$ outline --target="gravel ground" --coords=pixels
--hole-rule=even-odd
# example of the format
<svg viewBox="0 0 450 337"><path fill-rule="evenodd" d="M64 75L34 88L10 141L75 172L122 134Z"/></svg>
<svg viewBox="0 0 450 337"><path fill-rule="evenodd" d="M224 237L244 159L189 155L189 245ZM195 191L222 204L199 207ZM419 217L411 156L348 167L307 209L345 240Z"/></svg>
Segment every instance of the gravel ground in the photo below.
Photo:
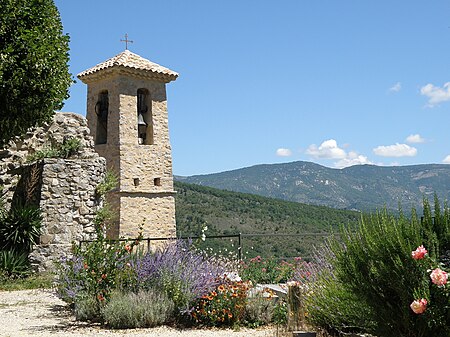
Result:
<svg viewBox="0 0 450 337"><path fill-rule="evenodd" d="M0 336L14 337L19 336L121 336L172 337L273 337L277 335L275 329L241 329L237 331L226 329L179 330L168 327L162 327L147 329L107 330L99 325L76 322L64 302L57 298L51 291L41 290L26 290L24 291L0 292Z"/></svg>

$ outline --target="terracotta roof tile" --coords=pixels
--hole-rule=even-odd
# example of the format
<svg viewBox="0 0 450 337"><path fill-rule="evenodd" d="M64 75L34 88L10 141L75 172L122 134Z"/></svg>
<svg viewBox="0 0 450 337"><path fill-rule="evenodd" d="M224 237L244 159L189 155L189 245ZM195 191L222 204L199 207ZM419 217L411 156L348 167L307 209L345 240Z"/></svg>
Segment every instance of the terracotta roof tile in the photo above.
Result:
<svg viewBox="0 0 450 337"><path fill-rule="evenodd" d="M105 70L122 69L134 70L147 75L148 77L152 77L168 82L175 80L178 77L178 73L148 60L128 50L126 50L121 53L97 65L78 74L77 77L84 82L92 77L96 77L97 73Z"/></svg>

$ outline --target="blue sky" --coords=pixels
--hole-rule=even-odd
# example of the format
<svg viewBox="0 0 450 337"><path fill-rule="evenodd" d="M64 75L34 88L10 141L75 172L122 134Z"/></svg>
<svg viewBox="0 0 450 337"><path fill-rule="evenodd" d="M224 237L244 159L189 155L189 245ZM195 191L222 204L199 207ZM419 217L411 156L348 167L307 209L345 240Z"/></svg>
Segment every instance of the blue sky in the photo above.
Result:
<svg viewBox="0 0 450 337"><path fill-rule="evenodd" d="M136 0L130 1L108 0L56 0L65 30L70 36L70 71L75 75L123 51L125 47L120 41L126 32L134 42L129 50L180 73L180 77L167 86L174 175L188 175L218 172L259 164L304 160L338 168L355 164L406 165L429 163L450 163L450 15L450 2L438 0L363 1L359 0L284 0L276 1L254 0ZM86 85L77 80L63 110L86 114Z"/></svg>

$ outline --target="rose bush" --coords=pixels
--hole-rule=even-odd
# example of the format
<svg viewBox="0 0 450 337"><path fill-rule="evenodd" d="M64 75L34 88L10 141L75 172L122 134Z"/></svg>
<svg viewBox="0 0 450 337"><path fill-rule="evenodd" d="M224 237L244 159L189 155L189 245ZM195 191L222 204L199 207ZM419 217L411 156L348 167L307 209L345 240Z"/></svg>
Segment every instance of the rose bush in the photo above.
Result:
<svg viewBox="0 0 450 337"><path fill-rule="evenodd" d="M439 286L442 286L446 284L448 279L448 277L447 272L444 271L439 268L436 268L431 272L430 277L433 283Z"/></svg>
<svg viewBox="0 0 450 337"><path fill-rule="evenodd" d="M448 315L449 297L449 292L446 286L448 279L448 273L443 269L443 264L438 261L435 257L428 256L427 251L422 244L416 250L411 253L414 260L423 260L419 262L423 271L422 274L417 277L426 280L429 276L429 281L421 283L424 285L421 288L417 288L414 295L418 297L424 294L426 298L415 299L410 306L411 310L417 315L424 315L430 325L445 324L445 316ZM416 258L419 254L416 252L425 252L425 254L420 253L422 258ZM435 269L429 269L430 266Z"/></svg>

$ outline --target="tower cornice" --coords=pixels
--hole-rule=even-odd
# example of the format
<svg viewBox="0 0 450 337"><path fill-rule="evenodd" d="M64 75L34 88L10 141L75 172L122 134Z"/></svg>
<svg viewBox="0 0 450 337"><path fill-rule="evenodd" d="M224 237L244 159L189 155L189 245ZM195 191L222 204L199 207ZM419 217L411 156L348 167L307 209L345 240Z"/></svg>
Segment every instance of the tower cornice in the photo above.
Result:
<svg viewBox="0 0 450 337"><path fill-rule="evenodd" d="M101 63L78 74L77 76L84 84L92 83L117 74L122 74L142 79L150 79L161 82L168 83L177 79L178 73L153 62L127 50Z"/></svg>

